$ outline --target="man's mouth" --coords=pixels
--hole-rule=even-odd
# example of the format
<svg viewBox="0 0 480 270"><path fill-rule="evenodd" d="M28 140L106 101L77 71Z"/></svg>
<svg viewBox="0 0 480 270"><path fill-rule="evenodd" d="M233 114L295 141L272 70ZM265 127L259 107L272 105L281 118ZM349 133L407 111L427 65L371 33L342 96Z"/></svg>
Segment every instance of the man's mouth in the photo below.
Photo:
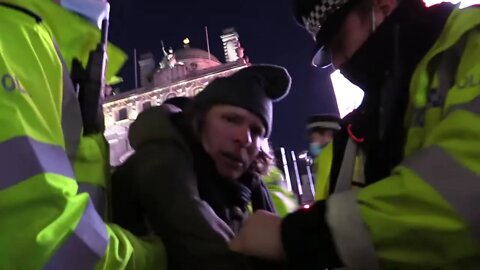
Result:
<svg viewBox="0 0 480 270"><path fill-rule="evenodd" d="M227 159L227 160L232 162L233 163L238 165L239 166L244 167L245 163L243 159L239 156L229 153L225 153L225 152L221 154Z"/></svg>

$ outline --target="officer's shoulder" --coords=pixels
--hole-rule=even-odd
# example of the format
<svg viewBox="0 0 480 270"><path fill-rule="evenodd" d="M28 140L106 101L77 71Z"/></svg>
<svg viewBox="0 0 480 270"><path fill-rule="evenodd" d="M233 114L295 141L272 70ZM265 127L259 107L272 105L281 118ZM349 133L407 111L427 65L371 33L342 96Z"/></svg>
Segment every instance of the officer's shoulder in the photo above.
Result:
<svg viewBox="0 0 480 270"><path fill-rule="evenodd" d="M30 17L38 23L41 23L42 21L42 17L34 12L21 6L13 4L0 2L0 8L7 8L17 12L21 13Z"/></svg>

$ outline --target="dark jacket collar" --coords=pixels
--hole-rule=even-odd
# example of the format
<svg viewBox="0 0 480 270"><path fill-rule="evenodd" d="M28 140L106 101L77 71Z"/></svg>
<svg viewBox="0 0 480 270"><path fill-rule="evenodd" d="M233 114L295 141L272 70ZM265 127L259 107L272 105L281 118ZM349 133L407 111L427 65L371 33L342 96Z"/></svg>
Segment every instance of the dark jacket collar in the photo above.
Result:
<svg viewBox="0 0 480 270"><path fill-rule="evenodd" d="M365 96L361 106L354 113L354 117L345 117L353 122L353 128L359 137L365 137L364 149L366 153L365 173L367 181L376 181L387 176L393 167L399 164L402 158L406 131L404 127L404 116L409 97L409 85L414 69L434 43L440 34L454 6L450 4L442 4L434 7L426 8L417 0L403 0L397 8L354 55L350 60L341 67L342 73L351 81L365 91Z"/></svg>
<svg viewBox="0 0 480 270"><path fill-rule="evenodd" d="M392 72L401 71L405 72L402 77L410 78L414 68L431 47L441 32L445 24L447 19L454 7L452 4L445 3L428 8L423 5L422 1L414 0L403 0L390 16L378 28L355 54L351 59L340 68L343 74L353 83L357 85L365 91L369 92L377 90L381 87L385 77L393 76ZM396 70L395 65L402 68Z"/></svg>

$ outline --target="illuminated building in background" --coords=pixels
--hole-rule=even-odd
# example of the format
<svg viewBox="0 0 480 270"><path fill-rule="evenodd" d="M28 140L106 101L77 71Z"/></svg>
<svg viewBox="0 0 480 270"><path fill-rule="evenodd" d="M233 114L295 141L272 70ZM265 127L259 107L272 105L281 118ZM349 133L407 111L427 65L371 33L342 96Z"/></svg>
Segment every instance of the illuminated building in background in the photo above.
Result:
<svg viewBox="0 0 480 270"><path fill-rule="evenodd" d="M225 29L220 37L223 43L224 53L225 57L225 61L228 63L230 62L234 62L240 57L238 51L240 47L239 34L238 36L237 32L232 28L228 29Z"/></svg>
<svg viewBox="0 0 480 270"><path fill-rule="evenodd" d="M193 96L202 91L207 84L217 77L227 76L249 65L238 40L238 35L232 28L223 32L222 39L224 47L230 49L224 63L208 52L201 49L191 47L187 37L184 41L184 47L176 50L162 48L164 56L157 68L152 54L141 55L139 62L141 87L124 93L108 97L103 104L105 127L105 136L110 145L110 165L115 166L121 164L132 151L128 141L128 130L130 125L136 118L138 114L149 107L161 105L167 99L179 96Z"/></svg>

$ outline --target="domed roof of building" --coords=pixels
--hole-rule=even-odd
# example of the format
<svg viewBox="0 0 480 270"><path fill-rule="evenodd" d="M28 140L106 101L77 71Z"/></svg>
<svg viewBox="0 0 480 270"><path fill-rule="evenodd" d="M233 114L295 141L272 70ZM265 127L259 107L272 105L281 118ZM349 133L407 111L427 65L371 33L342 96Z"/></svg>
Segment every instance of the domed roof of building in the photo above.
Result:
<svg viewBox="0 0 480 270"><path fill-rule="evenodd" d="M186 47L188 48L184 48L176 50L174 52L176 60L179 61L190 59L199 59L197 58L204 59L209 59L216 62L220 63L220 61L213 55L204 50L196 48Z"/></svg>

